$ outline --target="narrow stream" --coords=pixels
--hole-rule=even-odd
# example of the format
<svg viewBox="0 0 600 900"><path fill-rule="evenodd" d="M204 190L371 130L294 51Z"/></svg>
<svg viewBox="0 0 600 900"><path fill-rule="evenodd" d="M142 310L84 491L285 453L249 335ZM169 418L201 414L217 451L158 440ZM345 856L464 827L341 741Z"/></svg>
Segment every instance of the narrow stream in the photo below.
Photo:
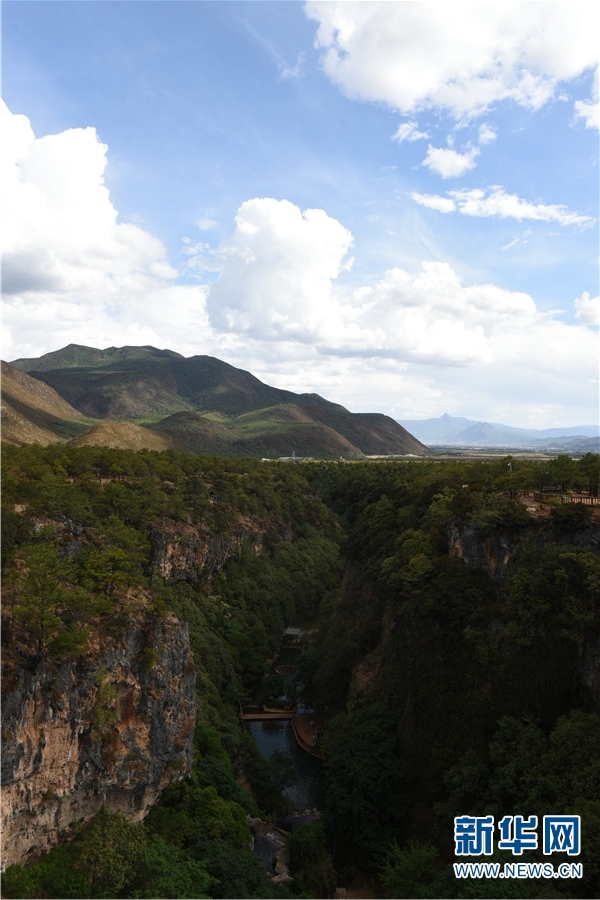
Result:
<svg viewBox="0 0 600 900"><path fill-rule="evenodd" d="M291 720L266 720L264 721L251 721L247 723L250 734L254 737L261 753L268 760L276 749L291 757L297 776L293 784L282 791L296 809L319 808L321 803L321 772L322 762L315 758L299 747L294 736Z"/></svg>
<svg viewBox="0 0 600 900"><path fill-rule="evenodd" d="M258 749L266 760L270 760L274 752L278 751L291 761L295 776L292 784L282 790L292 809L284 821L277 823L287 831L314 820L321 805L322 789L322 761L303 750L296 741L291 719L246 720L245 726L256 742ZM280 710L287 699L289 686L293 686L291 702L295 704L298 687L298 667L300 656L298 649L282 646L277 658L271 665L271 672L280 675L279 689L280 693L268 702ZM254 851L261 859L267 871L272 875L274 871L277 849L267 837L257 834L254 839Z"/></svg>

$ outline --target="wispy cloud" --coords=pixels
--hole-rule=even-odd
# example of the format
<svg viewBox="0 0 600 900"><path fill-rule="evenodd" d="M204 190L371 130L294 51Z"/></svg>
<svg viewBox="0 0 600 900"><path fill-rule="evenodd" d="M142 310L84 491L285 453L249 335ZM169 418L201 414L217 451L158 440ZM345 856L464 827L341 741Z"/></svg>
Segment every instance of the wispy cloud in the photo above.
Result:
<svg viewBox="0 0 600 900"><path fill-rule="evenodd" d="M478 139L481 146L494 142L497 138L497 131L495 127L487 123L480 124Z"/></svg>
<svg viewBox="0 0 600 900"><path fill-rule="evenodd" d="M412 120L401 124L392 136L392 140L401 143L405 141L413 142L418 140L430 138L431 134L419 130L417 122Z"/></svg>
<svg viewBox="0 0 600 900"><path fill-rule="evenodd" d="M456 211L456 205L455 201L447 197L443 197L439 195L431 194L423 194L416 192L411 192L411 198L419 204L446 214L451 213Z"/></svg>
<svg viewBox="0 0 600 900"><path fill-rule="evenodd" d="M563 226L576 226L585 227L595 223L595 218L570 211L564 206L556 204L551 205L531 202L523 199L514 194L506 193L502 187L493 187L487 192L481 189L459 189L447 192L447 197L431 194L421 194L414 191L410 196L418 203L445 213L456 212L468 216L485 218L490 217L513 218L519 221L526 220L556 222Z"/></svg>
<svg viewBox="0 0 600 900"><path fill-rule="evenodd" d="M575 115L576 119L583 119L586 128L600 130L600 67L596 67L592 90L592 96L590 100L576 101L574 105L575 107Z"/></svg>
<svg viewBox="0 0 600 900"><path fill-rule="evenodd" d="M195 224L199 230L203 231L207 231L213 229L217 224L216 220L212 219L208 217L200 217L195 220Z"/></svg>
<svg viewBox="0 0 600 900"><path fill-rule="evenodd" d="M576 318L584 324L594 326L600 325L600 296L592 297L588 292L584 292L581 296L575 300Z"/></svg>
<svg viewBox="0 0 600 900"><path fill-rule="evenodd" d="M300 53L294 66L289 66L280 59L277 64L280 77L282 80L298 78L304 76L304 69L305 53Z"/></svg>
<svg viewBox="0 0 600 900"><path fill-rule="evenodd" d="M531 229L527 228L522 235L518 235L512 240L508 243L502 246L501 250L506 250L510 249L515 246L528 243L529 236L531 235Z"/></svg>
<svg viewBox="0 0 600 900"><path fill-rule="evenodd" d="M593 101L575 101L575 108L576 118L580 118L584 120L585 128L600 130L600 104L597 100Z"/></svg>
<svg viewBox="0 0 600 900"><path fill-rule="evenodd" d="M304 73L303 69L305 57L304 53L299 54L295 63L290 67L277 48L266 36L263 32L254 27L248 18L244 16L239 19L239 23L253 42L260 47L264 54L274 61L277 67L279 73L279 77L283 80L302 77Z"/></svg>

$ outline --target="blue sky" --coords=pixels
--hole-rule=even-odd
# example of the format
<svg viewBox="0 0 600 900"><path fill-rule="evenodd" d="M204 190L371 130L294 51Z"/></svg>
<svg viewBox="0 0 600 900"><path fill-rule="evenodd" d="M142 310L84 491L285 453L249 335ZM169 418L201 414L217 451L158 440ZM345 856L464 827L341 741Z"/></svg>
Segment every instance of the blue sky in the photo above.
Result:
<svg viewBox="0 0 600 900"><path fill-rule="evenodd" d="M356 411L381 411L400 419L453 414L529 427L587 424L598 421L598 173L597 14L583 3L297 2L290 0L170 0L8 0L2 4L5 225L3 358L35 356L73 342L99 347L146 344L219 357L279 387L319 393Z"/></svg>

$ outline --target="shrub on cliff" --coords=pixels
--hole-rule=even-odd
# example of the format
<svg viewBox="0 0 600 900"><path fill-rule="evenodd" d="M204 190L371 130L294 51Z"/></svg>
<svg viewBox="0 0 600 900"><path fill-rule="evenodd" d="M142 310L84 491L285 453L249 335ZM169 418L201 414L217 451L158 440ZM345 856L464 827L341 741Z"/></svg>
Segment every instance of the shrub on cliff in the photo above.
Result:
<svg viewBox="0 0 600 900"><path fill-rule="evenodd" d="M20 898L26 900L43 897L54 897L66 900L82 900L91 896L84 873L76 869L77 852L72 845L58 846L44 856L40 862L28 866L12 865L1 875L1 890L3 898Z"/></svg>
<svg viewBox="0 0 600 900"><path fill-rule="evenodd" d="M104 806L85 828L77 842L78 856L76 867L83 872L89 891L88 897L116 897L135 877L147 849L147 836L143 825L129 822L120 811L114 811Z"/></svg>

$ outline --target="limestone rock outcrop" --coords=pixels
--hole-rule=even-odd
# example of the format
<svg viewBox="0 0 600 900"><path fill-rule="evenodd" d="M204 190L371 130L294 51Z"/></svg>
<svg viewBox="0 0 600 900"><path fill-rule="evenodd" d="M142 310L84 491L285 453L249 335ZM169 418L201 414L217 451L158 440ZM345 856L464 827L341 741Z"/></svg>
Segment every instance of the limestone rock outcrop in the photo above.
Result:
<svg viewBox="0 0 600 900"><path fill-rule="evenodd" d="M166 785L185 776L191 768L197 706L195 692L196 677L187 626L170 614L158 617L141 604L128 613L98 627L90 634L86 655L61 661L37 660L17 631L3 636L2 769L2 866L26 863L70 836L78 825L92 817L104 803L121 810L132 821L141 820Z"/></svg>
<svg viewBox="0 0 600 900"><path fill-rule="evenodd" d="M164 520L154 525L149 532L153 550L152 564L154 569L164 580L185 581L195 585L203 572L209 575L220 570L229 559L237 557L244 542L252 546L254 554L259 555L262 549L267 529L263 524L241 516L224 534L216 533L201 523L179 523L172 520Z"/></svg>
<svg viewBox="0 0 600 900"><path fill-rule="evenodd" d="M452 519L448 527L448 534L449 556L461 558L468 565L486 569L494 577L501 577L504 573L508 564L518 552L520 545L519 541L498 530L491 530L483 536L478 533L476 527L460 525Z"/></svg>

